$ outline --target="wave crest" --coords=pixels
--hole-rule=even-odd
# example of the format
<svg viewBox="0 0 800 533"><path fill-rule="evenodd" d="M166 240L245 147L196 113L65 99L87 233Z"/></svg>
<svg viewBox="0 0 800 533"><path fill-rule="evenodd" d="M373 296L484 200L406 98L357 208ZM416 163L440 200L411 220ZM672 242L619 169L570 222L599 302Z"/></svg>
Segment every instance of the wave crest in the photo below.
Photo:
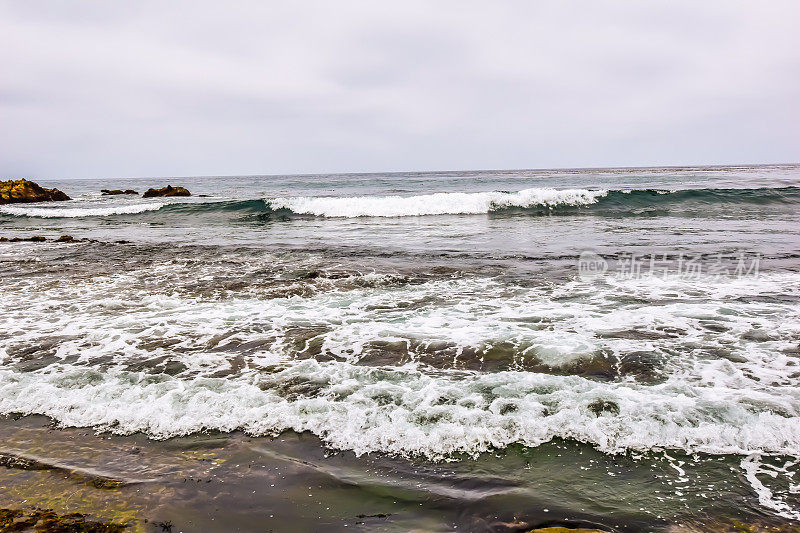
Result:
<svg viewBox="0 0 800 533"><path fill-rule="evenodd" d="M335 218L380 217L402 217L436 215L496 215L520 213L555 215L589 214L597 216L633 216L657 213L668 214L698 213L717 206L793 206L800 203L800 188L796 187L736 189L684 189L674 190L652 189L611 190L531 188L515 192L498 191L482 192L441 192L410 196L393 196L311 197L305 196L182 202L160 202L94 207L60 207L0 206L0 214L25 217L60 218L97 217L133 215L155 212L159 215L204 216L228 213L234 215L263 215L268 217L272 214L287 216ZM69 206L80 206L79 202Z"/></svg>
<svg viewBox="0 0 800 533"><path fill-rule="evenodd" d="M561 190L550 188L532 188L513 193L497 191L472 193L436 193L406 197L398 196L368 197L283 197L268 199L267 203L272 210L287 209L294 213L318 216L346 218L357 217L389 217L435 215L480 214L511 208L528 208L537 207L550 208L558 206L583 206L591 204L608 193L604 190L569 189Z"/></svg>
<svg viewBox="0 0 800 533"><path fill-rule="evenodd" d="M148 211L156 211L164 207L165 203L146 203L130 205L92 208L77 207L73 208L51 207L46 208L38 207L4 206L0 208L0 213L18 216L45 218L66 218L97 217L130 214L136 214Z"/></svg>

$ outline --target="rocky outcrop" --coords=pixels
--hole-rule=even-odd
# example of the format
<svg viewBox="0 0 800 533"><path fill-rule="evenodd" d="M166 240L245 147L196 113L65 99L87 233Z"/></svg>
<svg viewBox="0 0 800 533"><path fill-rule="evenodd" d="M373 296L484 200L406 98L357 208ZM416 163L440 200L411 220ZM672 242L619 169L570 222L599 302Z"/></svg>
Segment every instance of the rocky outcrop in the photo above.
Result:
<svg viewBox="0 0 800 533"><path fill-rule="evenodd" d="M44 533L68 533L72 532L99 533L123 533L129 530L127 524L111 522L97 522L88 520L85 515L78 513L71 513L59 515L54 510L44 509L30 509L24 510L20 509L0 508L0 532L34 531Z"/></svg>
<svg viewBox="0 0 800 533"><path fill-rule="evenodd" d="M70 200L70 197L58 189L47 189L40 186L36 183L25 179L20 180L0 181L0 204L41 202L48 201L61 201Z"/></svg>
<svg viewBox="0 0 800 533"><path fill-rule="evenodd" d="M102 189L101 191L102 195L127 195L131 194L138 195L137 191L131 189L123 190L119 190L115 189L115 190Z"/></svg>
<svg viewBox="0 0 800 533"><path fill-rule="evenodd" d="M45 242L46 238L42 236L32 236L26 238L18 237L8 238L4 237L0 237L0 242Z"/></svg>
<svg viewBox="0 0 800 533"><path fill-rule="evenodd" d="M43 236L32 236L30 237L14 237L10 238L4 237L0 237L0 242L45 242L49 239ZM91 239L77 239L70 235L63 235L53 241L57 243L67 243L90 242L99 242ZM128 242L126 241L115 241L118 242Z"/></svg>
<svg viewBox="0 0 800 533"><path fill-rule="evenodd" d="M4 236L0 238L0 243L10 242L14 243L23 242L44 242L67 243L79 243L83 242L90 243L96 243L103 242L95 239L83 238L76 238L70 235L63 235L49 242L45 236L15 237L9 238ZM132 241L124 240L117 240L113 241L104 241L108 243L112 242L118 244L130 244ZM2 533L2 529L0 529L0 533Z"/></svg>
<svg viewBox="0 0 800 533"><path fill-rule="evenodd" d="M170 185L166 186L166 187L158 189L149 189L143 194L143 198L158 197L191 196L191 193L186 189L182 187L173 187Z"/></svg>

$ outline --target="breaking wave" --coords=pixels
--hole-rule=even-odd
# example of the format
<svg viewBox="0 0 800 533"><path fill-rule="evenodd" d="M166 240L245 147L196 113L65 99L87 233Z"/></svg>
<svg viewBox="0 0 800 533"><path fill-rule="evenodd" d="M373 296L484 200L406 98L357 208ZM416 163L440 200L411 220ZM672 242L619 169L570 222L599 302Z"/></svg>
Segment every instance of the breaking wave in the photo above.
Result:
<svg viewBox="0 0 800 533"><path fill-rule="evenodd" d="M92 217L101 217L117 215L137 214L149 211L157 211L166 205L163 203L145 203L139 204L105 207L72 207L68 208L54 207L38 207L4 206L0 207L0 213L17 216L45 218L69 218Z"/></svg>
<svg viewBox="0 0 800 533"><path fill-rule="evenodd" d="M515 192L498 191L484 192L441 192L414 196L290 197L273 197L263 199L144 203L98 207L62 207L55 205L46 207L0 206L0 215L49 218L106 217L150 214L165 215L191 215L224 214L337 218L435 216L440 215L520 214L541 215L571 215L580 214L620 216L670 212L681 213L707 209L712 206L747 205L792 205L800 203L800 188L796 187L736 189L694 189L672 190L656 189L610 190L531 188Z"/></svg>
<svg viewBox="0 0 800 533"><path fill-rule="evenodd" d="M325 217L387 217L528 212L534 214L573 214L584 212L591 214L620 213L635 214L682 204L688 207L701 207L716 204L766 204L779 203L790 204L800 202L800 188L789 187L776 189L704 189L672 190L650 189L624 190L605 190L532 188L517 192L439 193L406 197L396 196L372 197L291 197L266 199L270 210Z"/></svg>
<svg viewBox="0 0 800 533"><path fill-rule="evenodd" d="M294 213L328 217L389 217L454 214L483 214L510 208L530 208L535 207L554 208L560 206L584 206L594 203L608 192L603 190L593 191L582 189L559 190L548 188L532 188L516 192L438 193L406 197L396 196L374 197L301 197L277 198L268 200L268 205L273 209L287 209Z"/></svg>
<svg viewBox="0 0 800 533"><path fill-rule="evenodd" d="M18 312L6 302L0 323L6 331L15 331L14 341L0 338L0 413L44 414L67 426L93 427L123 434L139 432L160 439L210 430L273 434L288 430L314 432L332 447L361 453L380 452L444 459L462 453L473 455L518 443L533 447L556 438L576 439L607 453L669 449L716 454L782 454L800 457L800 400L792 350L800 333L797 305L754 299L758 295L797 296L798 273L778 273L756 279L734 279L609 281L601 285L576 281L557 286L513 287L492 279L443 280L421 284L324 292L311 297L218 300L149 293L154 286L130 282L130 277L91 280L76 286L66 283L47 293L26 294L21 283L7 301L26 303ZM504 346L510 346L514 363L501 371L475 371L425 362L438 345L449 361L466 360L471 349L496 360ZM372 366L365 358L376 341L383 358L392 354L390 344L420 345L409 358ZM617 378L575 374L579 367L614 367L622 373ZM42 313L60 302L70 302L69 311L42 322ZM29 347L43 344L53 351L38 349L36 370L26 369ZM160 269L163 280L171 279L185 267L171 263ZM522 370L525 360L537 360L537 370ZM622 305L617 296L626 292L635 298ZM577 294L586 296L582 302L563 299ZM302 356L317 350L319 359ZM158 366L168 357L171 367Z"/></svg>
<svg viewBox="0 0 800 533"><path fill-rule="evenodd" d="M669 448L716 454L745 454L759 452L800 455L800 420L767 411L755 413L747 408L748 391L739 391L722 401L714 388L693 388L676 380L658 389L622 384L604 384L577 377L518 372L432 377L412 368L368 368L345 363L304 360L266 379L253 375L243 379L199 378L184 380L162 375L99 370L60 364L44 373L18 373L0 369L0 412L45 414L68 426L93 427L121 434L142 432L157 440L209 430L230 431L241 429L253 435L277 434L287 430L314 432L334 448L351 450L358 454L378 452L442 459L460 453L473 455L514 444L537 446L558 437L587 442L606 453ZM613 411L598 414L594 405L614 405ZM279 391L292 387L300 392L290 396Z"/></svg>

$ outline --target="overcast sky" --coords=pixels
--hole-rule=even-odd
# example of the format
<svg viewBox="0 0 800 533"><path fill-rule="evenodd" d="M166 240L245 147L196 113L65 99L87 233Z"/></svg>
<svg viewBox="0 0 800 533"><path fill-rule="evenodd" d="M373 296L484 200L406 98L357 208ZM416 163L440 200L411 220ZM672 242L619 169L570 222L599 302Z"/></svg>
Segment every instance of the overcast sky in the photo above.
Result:
<svg viewBox="0 0 800 533"><path fill-rule="evenodd" d="M794 162L800 159L800 1L484 1L338 1L334 2L64 1L0 0L0 176L73 177L222 175L332 172Z"/></svg>

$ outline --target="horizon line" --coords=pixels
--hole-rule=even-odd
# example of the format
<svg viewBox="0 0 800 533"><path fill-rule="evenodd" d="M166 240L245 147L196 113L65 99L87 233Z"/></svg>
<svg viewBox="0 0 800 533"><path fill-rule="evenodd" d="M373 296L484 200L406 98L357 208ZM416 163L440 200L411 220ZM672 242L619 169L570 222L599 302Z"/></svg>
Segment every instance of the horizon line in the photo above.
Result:
<svg viewBox="0 0 800 533"><path fill-rule="evenodd" d="M21 179L61 180L140 179L175 179L198 178L230 178L283 177L327 176L364 175L428 174L443 174L465 172L475 173L482 172L519 172L582 171L637 170L668 169L687 169L691 168L706 169L718 169L736 167L797 166L800 162L775 162L771 163L747 163L701 164L657 165L631 166L567 167L515 168L490 168L478 169L418 170L364 171L330 172L312 172L265 174L241 174L175 175L123 176L90 177L70 176L53 177L17 176L5 175L0 179L5 181Z"/></svg>

